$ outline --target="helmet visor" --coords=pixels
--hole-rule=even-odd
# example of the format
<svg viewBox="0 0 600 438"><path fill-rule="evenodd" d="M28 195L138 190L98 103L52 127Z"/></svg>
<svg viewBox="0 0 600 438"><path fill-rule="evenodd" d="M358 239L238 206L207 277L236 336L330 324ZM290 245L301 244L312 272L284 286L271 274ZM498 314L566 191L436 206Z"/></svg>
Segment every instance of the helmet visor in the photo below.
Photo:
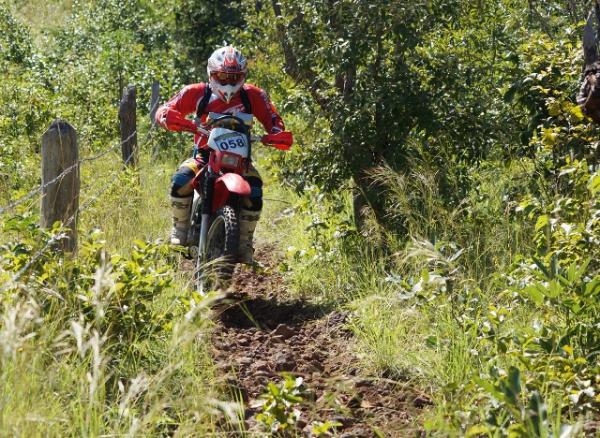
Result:
<svg viewBox="0 0 600 438"><path fill-rule="evenodd" d="M218 72L214 71L216 72L211 72L211 78L216 81L223 85L235 85L244 79L245 74L240 72L235 73L225 72Z"/></svg>

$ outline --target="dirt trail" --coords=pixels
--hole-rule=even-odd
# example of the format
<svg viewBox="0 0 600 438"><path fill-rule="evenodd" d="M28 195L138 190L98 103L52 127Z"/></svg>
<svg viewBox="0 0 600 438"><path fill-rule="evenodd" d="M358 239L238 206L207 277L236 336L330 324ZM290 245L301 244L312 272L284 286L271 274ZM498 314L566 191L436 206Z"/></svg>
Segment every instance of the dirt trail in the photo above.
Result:
<svg viewBox="0 0 600 438"><path fill-rule="evenodd" d="M302 378L307 388L306 400L299 408L302 412L298 425L304 436L310 436L310 426L313 421L335 421L342 424L333 435L345 438L385 436L396 437L420 435L416 420L421 409L429 403L428 398L400 382L361 375L357 359L352 353L352 334L344 327L348 315L301 301L285 300L283 281L276 269L276 262L267 249L258 252L257 258L266 265L268 274L262 275L245 270L236 273L234 280L234 303L221 308L217 326L213 336L214 356L222 381L226 383L234 396L244 399L246 427L251 432L259 430L254 417L260 410L255 403L269 381L279 382L283 371Z"/></svg>

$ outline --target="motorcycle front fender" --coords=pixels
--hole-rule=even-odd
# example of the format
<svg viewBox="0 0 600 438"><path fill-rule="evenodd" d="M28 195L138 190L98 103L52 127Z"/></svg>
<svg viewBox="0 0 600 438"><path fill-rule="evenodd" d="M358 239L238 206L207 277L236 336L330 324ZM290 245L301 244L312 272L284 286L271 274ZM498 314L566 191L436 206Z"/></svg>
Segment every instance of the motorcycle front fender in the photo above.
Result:
<svg viewBox="0 0 600 438"><path fill-rule="evenodd" d="M241 196L249 196L251 192L251 188L249 184L241 175L233 173L226 173L218 178L215 183L212 206L212 211L213 213L227 202L231 193Z"/></svg>

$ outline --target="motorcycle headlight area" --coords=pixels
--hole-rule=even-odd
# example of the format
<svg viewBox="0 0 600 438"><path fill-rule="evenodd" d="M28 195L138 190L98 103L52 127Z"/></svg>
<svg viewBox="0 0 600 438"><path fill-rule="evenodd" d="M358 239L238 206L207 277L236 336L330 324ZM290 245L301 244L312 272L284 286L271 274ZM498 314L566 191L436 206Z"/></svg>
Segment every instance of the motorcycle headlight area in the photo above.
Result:
<svg viewBox="0 0 600 438"><path fill-rule="evenodd" d="M237 169L240 165L240 163L241 157L237 155L225 153L224 152L221 158L221 166L223 166L231 168L235 168Z"/></svg>

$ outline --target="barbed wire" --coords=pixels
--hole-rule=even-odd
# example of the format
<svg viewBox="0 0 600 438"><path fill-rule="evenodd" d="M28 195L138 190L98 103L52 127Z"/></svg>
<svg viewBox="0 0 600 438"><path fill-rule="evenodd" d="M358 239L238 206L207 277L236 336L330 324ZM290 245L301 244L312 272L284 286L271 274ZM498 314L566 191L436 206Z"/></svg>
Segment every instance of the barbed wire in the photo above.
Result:
<svg viewBox="0 0 600 438"><path fill-rule="evenodd" d="M293 203L285 200L273 198L265 197L261 198L265 201L277 202L286 204L290 205L293 205Z"/></svg>
<svg viewBox="0 0 600 438"><path fill-rule="evenodd" d="M147 133L140 146L133 149L121 167L121 168L114 172L112 177L108 183L104 185L102 189L94 196L88 200L71 215L62 227L69 227L80 213L86 210L116 183L123 170L125 170L137 152L138 149L146 145L154 128L154 124ZM45 245L35 253L29 261L10 278L0 290L1 293L11 288L46 252L57 242L65 237L65 233L59 233L49 239ZM129 136L123 143L133 136Z"/></svg>
<svg viewBox="0 0 600 438"><path fill-rule="evenodd" d="M117 143L111 147L104 151L96 155L89 157L85 157L79 160L81 162L94 161L98 159L103 157L109 153L115 150L120 146L121 146L127 142L137 134L137 129L136 129L124 140L123 140L119 143ZM150 131L149 129L148 133L152 131L154 128L154 126L151 126Z"/></svg>
<svg viewBox="0 0 600 438"><path fill-rule="evenodd" d="M79 161L67 168L56 177L50 181L32 190L28 193L17 200L9 204L4 207L0 208L0 215L8 211L13 209L19 205L23 203L34 196L48 186L63 178L74 169L80 165Z"/></svg>
<svg viewBox="0 0 600 438"><path fill-rule="evenodd" d="M94 156L82 158L72 165L68 167L56 177L49 181L35 188L17 200L14 201L3 207L0 207L0 215L4 214L7 211L11 210L27 201L47 187L60 180L75 169L78 168L81 163L85 162L94 161L105 156L127 142L137 134L137 128L124 140L112 146L106 150ZM145 137L147 138L154 128L154 124L153 124Z"/></svg>

